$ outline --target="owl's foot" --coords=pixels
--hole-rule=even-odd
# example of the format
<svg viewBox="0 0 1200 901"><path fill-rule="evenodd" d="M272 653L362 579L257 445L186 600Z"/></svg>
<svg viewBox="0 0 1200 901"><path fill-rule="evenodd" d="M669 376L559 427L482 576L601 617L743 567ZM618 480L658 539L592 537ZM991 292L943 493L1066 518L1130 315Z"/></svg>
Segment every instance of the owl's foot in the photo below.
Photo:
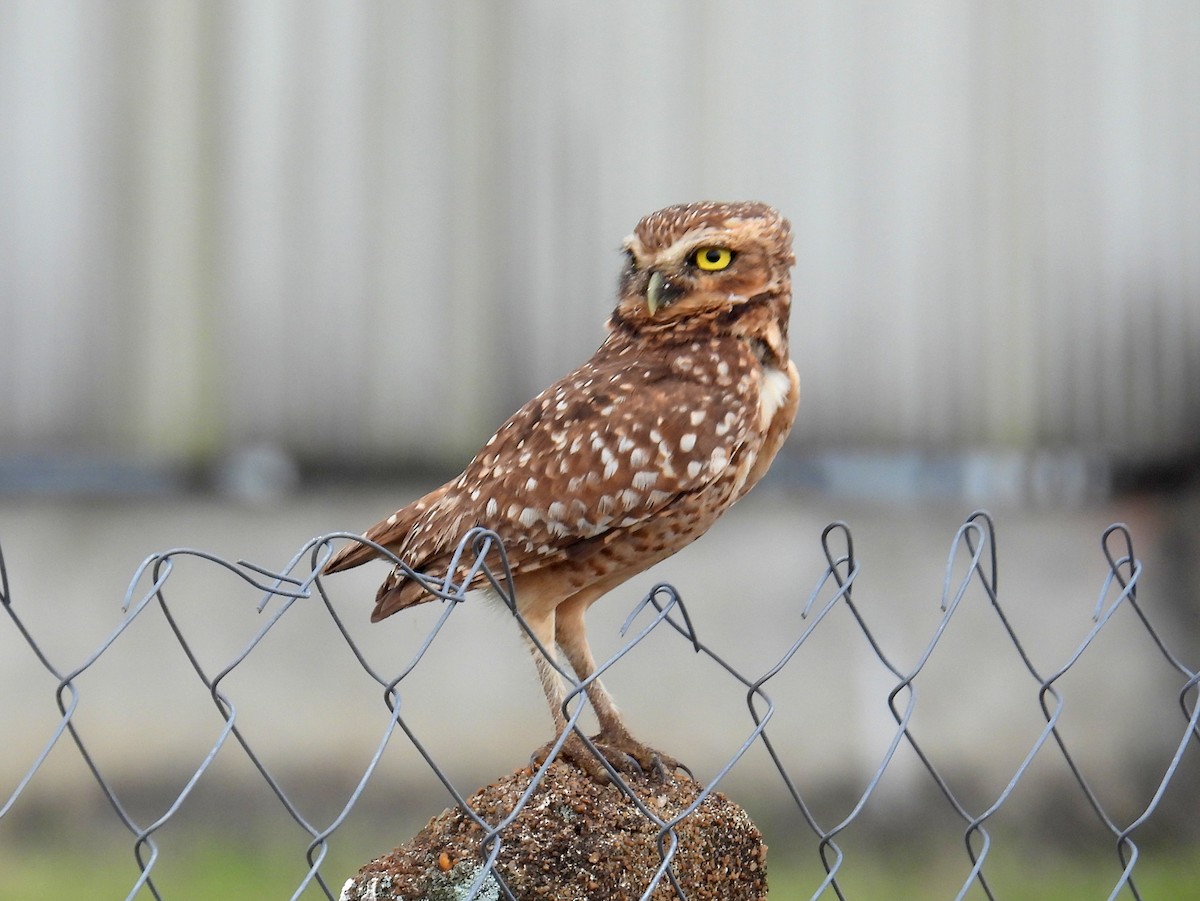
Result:
<svg viewBox="0 0 1200 901"><path fill-rule="evenodd" d="M566 738L557 756L581 769L595 781L603 784L612 781L608 771L596 755L597 751L617 772L638 776L654 775L659 781L664 781L681 770L694 780L694 776L689 768L676 759L661 753L635 740L627 734L616 736L595 735L590 740L596 751L591 750L577 734L571 733ZM534 752L532 760L539 765L546 759L554 745L553 741Z"/></svg>
<svg viewBox="0 0 1200 901"><path fill-rule="evenodd" d="M592 741L611 762L614 755L632 762L635 766L634 772L646 775L653 775L662 782L672 777L675 772L682 771L694 781L694 776L689 768L677 759L656 750L634 739L626 732L615 736L602 733L593 737Z"/></svg>

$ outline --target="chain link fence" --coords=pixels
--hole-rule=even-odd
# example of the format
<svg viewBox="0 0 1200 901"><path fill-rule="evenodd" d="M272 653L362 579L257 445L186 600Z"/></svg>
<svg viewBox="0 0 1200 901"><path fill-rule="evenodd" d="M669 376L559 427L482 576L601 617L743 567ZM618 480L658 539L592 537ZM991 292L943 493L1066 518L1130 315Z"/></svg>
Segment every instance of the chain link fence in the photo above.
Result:
<svg viewBox="0 0 1200 901"><path fill-rule="evenodd" d="M1185 664L1137 596L1143 569L1126 526L1114 524L1102 534L1103 565L1091 623L1065 661L1049 668L1035 663L1000 600L994 525L987 512L975 512L960 526L952 541L942 586L941 617L913 665L901 665L887 650L854 595L860 568L850 528L840 521L827 526L819 538L825 563L803 603L802 626L785 653L751 673L733 666L719 648L698 635L680 594L668 584L658 584L631 610L622 630L622 646L598 668L597 677L616 667L653 633L682 642L744 691L747 713L741 746L705 781L697 803L668 821L641 806L659 834L664 864L640 896L648 899L662 880L671 880L676 827L754 751L767 754L800 832L810 837L825 873L812 899L847 898L845 840L886 802L879 786L902 752L918 760L922 782L956 821L968 872L955 898L1000 898L989 875L999 814L1029 801L1014 797L1038 761L1052 760L1109 844L1114 870L1109 898L1144 898L1138 886L1139 843L1172 797L1195 790L1181 768L1200 757L1200 704L1196 663ZM193 549L172 549L146 558L130 582L119 623L81 663L67 668L51 658L21 616L23 600L12 596L4 560L0 554L0 589L7 627L0 627L0 651L33 654L54 682L55 726L14 785L0 785L0 821L44 789L44 763L62 747L82 760L117 820L130 837L137 865L127 897L173 898L174 892L158 879L161 851L157 836L201 786L213 781L214 762L223 754L244 754L285 815L305 832L307 871L290 896L338 898L348 873L330 872L327 853L353 810L363 803L389 742L402 735L445 789L447 800L462 807L481 826L480 857L485 863L465 897L478 898L484 890L515 898L493 864L520 809L493 823L468 808L466 796L408 719L402 701L407 684L478 576L489 584L529 634L515 610L501 537L478 529L464 536L450 572L465 560L468 575L460 582L422 577L430 593L444 600L439 617L398 672L382 672L370 663L347 628L319 574L336 541L360 536L338 532L311 539L279 571ZM379 688L387 719L371 757L337 815L317 823L283 786L225 685L298 605L320 605L363 672ZM81 676L124 650L116 642L141 619L160 616L219 715L221 730L183 786L156 819L137 818L96 753L82 712L89 707ZM914 723L919 679L966 599L978 595L998 623L1025 671L1041 727L1000 791L981 803L939 759ZM843 816L820 815L788 752L772 735L770 721L789 698L774 691L779 676L822 640L821 626L838 610L847 611L864 644L887 672L890 738L858 785ZM1134 622L1149 638L1150 653L1170 670L1179 710L1169 759L1152 764L1153 776L1133 809L1104 800L1079 761L1079 735L1069 738L1060 725L1066 703L1060 684L1085 656L1104 653L1097 640L1118 617ZM218 666L206 665L178 617L174 599L185 561L229 572L264 617L247 644ZM573 687L564 708L573 729L586 707L585 686L566 673ZM535 795L552 753L520 804ZM1086 741L1103 741L1111 733L1100 723ZM28 686L9 683L0 692L27 692ZM613 779L633 798L633 793L614 770ZM987 754L985 736L976 753Z"/></svg>

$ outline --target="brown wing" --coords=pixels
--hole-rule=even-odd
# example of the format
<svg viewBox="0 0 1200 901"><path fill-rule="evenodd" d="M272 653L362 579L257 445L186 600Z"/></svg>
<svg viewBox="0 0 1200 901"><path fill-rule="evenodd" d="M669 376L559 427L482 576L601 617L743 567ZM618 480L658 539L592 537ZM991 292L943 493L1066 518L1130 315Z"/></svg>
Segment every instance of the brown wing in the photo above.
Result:
<svg viewBox="0 0 1200 901"><path fill-rule="evenodd" d="M588 363L544 391L507 420L457 479L371 528L366 536L392 549L414 569L442 575L464 532L479 525L501 535L514 574L526 573L569 559L574 559L661 514L681 497L726 480L730 502L741 484L730 477L733 468L747 469L745 457L758 451L757 396L761 380L754 359L737 343L721 348L707 346L692 360L681 354L624 353L607 343ZM394 571L381 587L373 620L430 597L422 588ZM342 550L326 569L330 572L356 565L376 555L357 546Z"/></svg>

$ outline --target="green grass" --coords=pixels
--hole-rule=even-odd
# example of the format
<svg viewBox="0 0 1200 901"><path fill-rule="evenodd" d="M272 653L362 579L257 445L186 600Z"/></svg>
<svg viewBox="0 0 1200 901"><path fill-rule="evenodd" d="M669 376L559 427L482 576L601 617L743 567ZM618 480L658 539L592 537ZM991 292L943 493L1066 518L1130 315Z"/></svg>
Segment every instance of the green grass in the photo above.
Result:
<svg viewBox="0 0 1200 901"><path fill-rule="evenodd" d="M188 843L186 847L164 848L151 871L163 899L246 901L290 897L309 871L302 846L251 847L210 837ZM119 847L56 848L26 847L16 851L0 848L0 901L58 901L62 899L124 899L140 877L130 841ZM337 842L320 869L335 896L343 883L365 860L348 858L347 841ZM314 881L301 897L306 900L326 897ZM154 895L144 887L135 897L140 901L152 901Z"/></svg>
<svg viewBox="0 0 1200 901"><path fill-rule="evenodd" d="M211 837L166 846L152 872L166 901L259 901L290 898L308 869L297 846L255 846ZM0 901L60 901L64 899L124 899L138 878L130 841L120 846L49 847L43 844L14 848L0 847ZM970 869L963 855L904 853L895 850L857 855L845 862L839 883L848 898L858 901L920 901L954 897ZM1061 854L1035 851L990 864L986 870L991 887L1000 901L1078 901L1107 899L1120 874L1115 858L1076 860ZM1170 853L1147 853L1135 871L1141 896L1148 901L1193 901L1200 898L1200 856L1194 848L1180 848ZM810 862L770 862L771 898L781 901L810 898L825 875L815 858ZM347 876L381 850L339 834L322 870L335 896ZM301 896L304 900L325 898L314 884ZM973 887L967 899L983 899L982 891ZM1123 901L1132 901L1134 895L1126 889L1118 897ZM136 897L140 901L154 897L144 888ZM821 898L833 901L837 895L830 889Z"/></svg>
<svg viewBox="0 0 1200 901"><path fill-rule="evenodd" d="M837 882L848 899L871 901L925 901L955 898L971 871L966 855L942 855L939 859L920 855L905 856L893 852L845 861ZM985 872L989 887L999 901L1106 901L1121 875L1116 857L1086 860L1057 855L1049 859L1034 852L1023 858L987 864ZM1200 860L1195 849L1181 849L1169 857L1140 862L1134 872L1138 889L1144 901L1198 901L1200 897ZM826 874L817 861L812 866L778 865L769 867L771 899L808 899L821 884ZM987 897L976 882L965 897L971 901L981 901ZM1121 901L1133 901L1135 895L1125 887L1117 897ZM838 895L828 888L821 901L834 901Z"/></svg>

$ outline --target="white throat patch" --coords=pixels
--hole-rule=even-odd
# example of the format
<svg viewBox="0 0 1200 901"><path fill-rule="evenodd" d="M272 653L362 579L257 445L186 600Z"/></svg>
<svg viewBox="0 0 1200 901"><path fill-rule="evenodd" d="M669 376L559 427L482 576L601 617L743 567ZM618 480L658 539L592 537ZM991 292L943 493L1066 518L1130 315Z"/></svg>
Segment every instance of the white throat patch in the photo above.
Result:
<svg viewBox="0 0 1200 901"><path fill-rule="evenodd" d="M777 411L783 406L791 390L792 385L789 373L783 370L771 367L764 370L764 378L759 400L760 423L764 429L768 427Z"/></svg>

